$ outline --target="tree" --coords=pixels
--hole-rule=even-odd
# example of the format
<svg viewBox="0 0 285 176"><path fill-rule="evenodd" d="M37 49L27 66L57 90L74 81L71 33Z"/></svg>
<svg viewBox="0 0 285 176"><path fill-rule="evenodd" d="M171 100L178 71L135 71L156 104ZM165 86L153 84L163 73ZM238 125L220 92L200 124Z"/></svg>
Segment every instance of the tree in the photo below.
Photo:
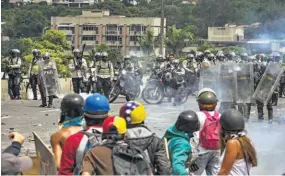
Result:
<svg viewBox="0 0 285 176"><path fill-rule="evenodd" d="M155 42L154 36L154 32L151 30L147 30L146 33L146 35L140 38L139 41L138 41L144 53L147 53L148 58L154 51L154 40Z"/></svg>
<svg viewBox="0 0 285 176"><path fill-rule="evenodd" d="M167 31L165 42L166 42L167 49L171 50L175 55L180 55L183 48L185 44L185 42L190 41L192 41L196 39L195 35L193 33L196 29L196 27L191 25L187 26L182 29L177 29L176 26L172 25L174 26L169 27Z"/></svg>

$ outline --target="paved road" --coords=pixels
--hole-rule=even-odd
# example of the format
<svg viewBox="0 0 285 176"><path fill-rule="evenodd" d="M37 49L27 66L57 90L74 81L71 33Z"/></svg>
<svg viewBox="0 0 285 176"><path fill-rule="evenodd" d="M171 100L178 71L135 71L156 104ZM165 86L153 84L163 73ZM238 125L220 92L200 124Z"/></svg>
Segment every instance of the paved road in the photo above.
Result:
<svg viewBox="0 0 285 176"><path fill-rule="evenodd" d="M10 144L10 143L6 136L10 128L14 128L14 130L23 133L26 138L22 151L24 153L30 151L34 151L34 144L32 140L32 131L36 132L40 135L44 142L49 145L49 138L51 133L55 132L58 128L57 124L59 116L60 99L55 99L55 108L51 109L43 108L39 108L40 101L26 101L22 100L12 101L3 101L1 108L2 112L1 116L2 122L1 126L2 140L1 149L3 149ZM252 107L251 119L246 128L256 147L258 155L258 162L259 166L252 171L252 174L280 174L285 172L285 136L285 98L280 99L278 107L274 107L274 114L275 118L273 124L268 124L268 121L261 122L257 122L256 115L256 107ZM174 107L168 103L164 103L160 105L145 105L148 113L148 117L145 124L158 135L162 136L168 127L174 123L179 113L184 110L198 110L198 107L194 98L189 98L187 103L179 107ZM117 115L120 107L124 100L125 99L121 98L111 105L111 114Z"/></svg>

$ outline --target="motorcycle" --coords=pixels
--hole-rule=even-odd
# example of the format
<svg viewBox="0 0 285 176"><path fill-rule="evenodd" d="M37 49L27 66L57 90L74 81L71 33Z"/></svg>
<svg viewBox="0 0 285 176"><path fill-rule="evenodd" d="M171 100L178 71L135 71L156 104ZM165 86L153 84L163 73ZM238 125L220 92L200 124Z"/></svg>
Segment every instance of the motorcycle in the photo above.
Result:
<svg viewBox="0 0 285 176"><path fill-rule="evenodd" d="M182 80L177 78L173 73L172 71L167 70L164 72L157 70L153 71L155 72L152 76L148 81L146 86L143 90L142 93L142 97L145 102L149 104L158 104L162 103L163 99L166 97L171 98L176 97L176 93L179 93L179 95L182 99L180 101L181 104L185 103L188 99L188 90L186 86L183 77Z"/></svg>
<svg viewBox="0 0 285 176"><path fill-rule="evenodd" d="M126 101L131 101L139 97L140 93L140 81L136 78L138 78L138 74L136 73L132 73L125 70L122 70L116 81L113 86L109 95L109 99L110 103L114 102L118 97L119 95L123 95L126 97Z"/></svg>

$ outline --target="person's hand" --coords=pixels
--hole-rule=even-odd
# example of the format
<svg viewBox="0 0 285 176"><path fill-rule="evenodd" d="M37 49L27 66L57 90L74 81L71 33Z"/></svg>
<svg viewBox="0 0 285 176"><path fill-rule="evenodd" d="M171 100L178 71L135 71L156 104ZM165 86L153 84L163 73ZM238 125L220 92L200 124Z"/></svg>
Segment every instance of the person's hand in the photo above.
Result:
<svg viewBox="0 0 285 176"><path fill-rule="evenodd" d="M16 141L14 142L19 142L21 144L25 143L24 142L24 136L21 134L17 132L12 132L8 134L9 140L10 138L13 142Z"/></svg>
<svg viewBox="0 0 285 176"><path fill-rule="evenodd" d="M199 167L198 166L195 162L191 164L189 168L189 169L191 172L195 172L199 170Z"/></svg>

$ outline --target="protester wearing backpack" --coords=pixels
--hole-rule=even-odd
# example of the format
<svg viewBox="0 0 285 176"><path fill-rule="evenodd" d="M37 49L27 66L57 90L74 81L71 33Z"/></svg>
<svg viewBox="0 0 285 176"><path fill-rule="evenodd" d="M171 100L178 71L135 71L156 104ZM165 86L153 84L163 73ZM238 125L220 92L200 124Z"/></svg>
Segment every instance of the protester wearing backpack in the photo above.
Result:
<svg viewBox="0 0 285 176"><path fill-rule="evenodd" d="M83 112L82 108L84 104L84 99L78 94L68 94L62 99L61 104L61 114L60 118L59 125L62 125L62 128L58 131L51 135L51 144L54 155L56 166L58 169L60 167L60 163L62 152L63 147L65 142L68 138L70 136L82 130L82 126Z"/></svg>
<svg viewBox="0 0 285 176"><path fill-rule="evenodd" d="M198 171L194 171L194 175L201 175L205 170L207 175L216 175L218 171L219 167L219 161L220 157L219 152L220 147L219 146L220 119L220 113L215 110L218 100L216 94L212 89L208 88L204 88L199 91L197 97L197 101L199 106L200 112L196 112L198 116L200 123L200 128L199 132L195 133L194 137L198 139L199 143L197 147L196 151L198 155L193 164L199 167Z"/></svg>
<svg viewBox="0 0 285 176"><path fill-rule="evenodd" d="M164 136L167 140L168 142L168 146L171 162L172 170L172 174L175 175L189 175L189 172L187 166L189 161L190 161L192 153L191 152L191 146L189 142L190 138L193 137L193 133L199 130L200 126L200 125L197 114L193 111L185 111L181 113L180 114L175 124L169 128L166 132Z"/></svg>
<svg viewBox="0 0 285 176"><path fill-rule="evenodd" d="M120 117L108 117L103 123L103 133L102 137L103 141L103 146L97 146L88 151L85 156L82 165L82 176L97 175L151 175L152 171L151 167L147 161L146 156L143 151L138 148L135 148L125 143L126 123L125 119Z"/></svg>
<svg viewBox="0 0 285 176"><path fill-rule="evenodd" d="M139 148L144 151L151 166L155 175L171 175L171 168L169 160L168 161L165 146L163 140L158 137L153 133L144 125L144 121L147 115L144 106L140 103L136 101L129 101L122 106L120 110L120 117L125 118L127 122L127 126L126 141L130 146Z"/></svg>
<svg viewBox="0 0 285 176"><path fill-rule="evenodd" d="M102 124L105 118L108 117L108 113L110 109L108 99L104 96L100 94L96 93L91 95L87 98L83 107L85 124L83 128L84 130L77 133L69 137L66 141L64 146L60 164L59 175L78 175L81 169L82 160L84 155L89 149L94 147L97 145L101 145Z"/></svg>

